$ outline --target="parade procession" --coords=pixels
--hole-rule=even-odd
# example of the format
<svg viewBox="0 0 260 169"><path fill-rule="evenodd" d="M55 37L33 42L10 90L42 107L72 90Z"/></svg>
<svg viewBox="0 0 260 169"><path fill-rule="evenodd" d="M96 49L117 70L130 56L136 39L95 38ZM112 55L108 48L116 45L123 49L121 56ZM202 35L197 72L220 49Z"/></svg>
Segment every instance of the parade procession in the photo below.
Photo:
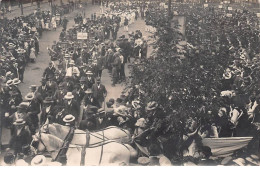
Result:
<svg viewBox="0 0 260 169"><path fill-rule="evenodd" d="M1 0L0 5L0 166L260 166L260 0L252 0L119 0Z"/></svg>

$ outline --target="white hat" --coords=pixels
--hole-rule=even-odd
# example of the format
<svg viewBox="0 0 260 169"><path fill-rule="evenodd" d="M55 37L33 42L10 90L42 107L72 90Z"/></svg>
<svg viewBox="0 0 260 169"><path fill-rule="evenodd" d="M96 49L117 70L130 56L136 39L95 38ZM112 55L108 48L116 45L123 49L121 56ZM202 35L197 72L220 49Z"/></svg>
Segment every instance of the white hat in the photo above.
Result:
<svg viewBox="0 0 260 169"><path fill-rule="evenodd" d="M67 92L67 94L63 97L66 99L73 99L74 98L74 94L73 96L72 92Z"/></svg>
<svg viewBox="0 0 260 169"><path fill-rule="evenodd" d="M6 82L6 86L9 86L13 84L13 80L9 80Z"/></svg>
<svg viewBox="0 0 260 169"><path fill-rule="evenodd" d="M138 119L135 125L135 126L140 127L144 127L142 128L146 127L146 120L143 118L139 118L141 119Z"/></svg>
<svg viewBox="0 0 260 169"><path fill-rule="evenodd" d="M21 83L21 82L18 78L14 78L13 80L13 84L16 85Z"/></svg>
<svg viewBox="0 0 260 169"><path fill-rule="evenodd" d="M72 60L68 63L74 65L75 64L74 60Z"/></svg>
<svg viewBox="0 0 260 169"><path fill-rule="evenodd" d="M75 117L73 115L69 114L70 115L66 115L63 119L64 122L67 123L73 122L75 119Z"/></svg>
<svg viewBox="0 0 260 169"><path fill-rule="evenodd" d="M42 155L38 155L34 157L31 162L31 166L45 166L46 164L46 157Z"/></svg>
<svg viewBox="0 0 260 169"><path fill-rule="evenodd" d="M232 161L234 162L240 166L245 166L245 162L246 163L244 159L242 158L238 158Z"/></svg>

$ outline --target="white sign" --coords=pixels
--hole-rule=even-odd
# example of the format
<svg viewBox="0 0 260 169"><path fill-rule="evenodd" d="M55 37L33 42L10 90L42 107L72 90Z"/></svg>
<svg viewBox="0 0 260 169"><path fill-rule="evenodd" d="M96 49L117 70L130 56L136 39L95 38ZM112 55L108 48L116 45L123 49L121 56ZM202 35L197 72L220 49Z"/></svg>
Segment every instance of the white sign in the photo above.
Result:
<svg viewBox="0 0 260 169"><path fill-rule="evenodd" d="M207 6L208 8L208 4L204 4L205 9Z"/></svg>
<svg viewBox="0 0 260 169"><path fill-rule="evenodd" d="M168 7L168 5L164 5L164 8L167 9Z"/></svg>
<svg viewBox="0 0 260 169"><path fill-rule="evenodd" d="M232 14L227 14L227 17L232 17Z"/></svg>
<svg viewBox="0 0 260 169"><path fill-rule="evenodd" d="M232 10L232 7L228 7L228 10Z"/></svg>
<svg viewBox="0 0 260 169"><path fill-rule="evenodd" d="M260 13L257 13L257 17L259 17L260 19Z"/></svg>
<svg viewBox="0 0 260 169"><path fill-rule="evenodd" d="M219 8L222 9L224 7L221 5L219 5Z"/></svg>
<svg viewBox="0 0 260 169"><path fill-rule="evenodd" d="M88 38L88 33L86 33L78 32L77 35L77 39L81 40L82 39L83 40Z"/></svg>

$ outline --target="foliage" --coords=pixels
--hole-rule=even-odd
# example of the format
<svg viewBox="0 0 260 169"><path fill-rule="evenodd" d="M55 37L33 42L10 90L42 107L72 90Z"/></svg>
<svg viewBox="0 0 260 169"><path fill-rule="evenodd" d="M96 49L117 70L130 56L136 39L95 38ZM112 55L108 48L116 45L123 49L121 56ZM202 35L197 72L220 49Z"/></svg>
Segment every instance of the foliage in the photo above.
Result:
<svg viewBox="0 0 260 169"><path fill-rule="evenodd" d="M164 111L165 117L160 123L164 123L167 127L163 129L162 136L170 137L174 139L181 140L183 134L187 132L188 128L185 124L188 118L191 117L203 122L206 115L202 108L204 107L208 110L214 110L218 103L216 100L220 92L219 87L223 73L229 62L228 58L220 54L214 54L205 52L197 53L196 50L192 51L190 55L183 59L179 59L176 45L179 40L179 33L176 28L171 28L169 24L162 27L157 27L157 39L154 45L156 53L156 57L143 60L141 63L133 65L131 73L131 83L130 87L137 85L141 86L141 90L146 94L143 101L144 103L148 103L150 101L157 101ZM156 128L160 128L163 124L157 124ZM201 49L200 51L205 51Z"/></svg>

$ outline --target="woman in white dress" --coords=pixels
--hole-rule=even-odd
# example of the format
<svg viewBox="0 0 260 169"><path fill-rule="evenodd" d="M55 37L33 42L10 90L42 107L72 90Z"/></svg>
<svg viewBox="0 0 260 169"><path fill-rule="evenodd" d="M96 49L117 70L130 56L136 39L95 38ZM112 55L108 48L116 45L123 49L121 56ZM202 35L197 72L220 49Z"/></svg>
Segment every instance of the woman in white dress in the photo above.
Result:
<svg viewBox="0 0 260 169"><path fill-rule="evenodd" d="M31 49L30 55L30 59L31 63L34 63L36 58L35 48L33 46Z"/></svg>

